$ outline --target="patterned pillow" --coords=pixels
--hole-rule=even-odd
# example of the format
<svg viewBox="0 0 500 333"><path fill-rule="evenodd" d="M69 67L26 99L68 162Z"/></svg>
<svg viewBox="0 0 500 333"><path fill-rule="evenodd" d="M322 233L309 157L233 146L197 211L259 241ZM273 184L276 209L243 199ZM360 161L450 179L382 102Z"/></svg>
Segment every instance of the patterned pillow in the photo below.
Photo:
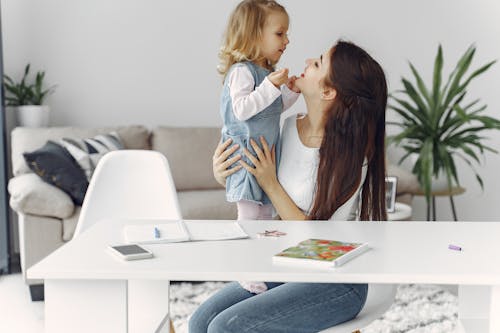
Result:
<svg viewBox="0 0 500 333"><path fill-rule="evenodd" d="M83 171L64 147L53 141L48 141L44 146L32 152L22 154L23 155L30 169L33 171L45 181L59 188L68 194L76 205L81 205L83 201L89 183Z"/></svg>
<svg viewBox="0 0 500 333"><path fill-rule="evenodd" d="M84 139L66 138L62 138L59 142L73 157L84 172L88 182L90 180L98 162L106 153L116 150L124 149L124 146L117 132L113 132L106 134L98 135L92 138Z"/></svg>

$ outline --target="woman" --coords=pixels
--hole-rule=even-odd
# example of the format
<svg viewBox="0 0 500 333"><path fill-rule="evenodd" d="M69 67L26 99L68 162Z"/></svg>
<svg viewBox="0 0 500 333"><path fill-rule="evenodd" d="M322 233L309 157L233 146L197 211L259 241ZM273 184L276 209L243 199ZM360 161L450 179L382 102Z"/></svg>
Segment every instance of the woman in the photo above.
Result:
<svg viewBox="0 0 500 333"><path fill-rule="evenodd" d="M385 220L385 160L384 156L385 114L387 99L387 88L384 74L379 64L360 48L349 42L340 41L317 59L306 60L307 67L295 84L301 91L306 102L307 116L286 118L283 128L280 167L276 175L274 146L270 149L264 139L260 139L262 149L252 140L251 144L256 156L245 150L245 154L254 166L239 160L240 166L227 169L242 157L228 158L238 147L226 149L230 143L226 142L218 147L214 156L214 176L223 185L226 177L243 167L254 176L271 201L282 220ZM316 332L354 318L361 310L365 302L368 288L366 284L266 283L266 291L257 294L248 291L236 283L230 283L199 307L190 320L189 327L191 332Z"/></svg>

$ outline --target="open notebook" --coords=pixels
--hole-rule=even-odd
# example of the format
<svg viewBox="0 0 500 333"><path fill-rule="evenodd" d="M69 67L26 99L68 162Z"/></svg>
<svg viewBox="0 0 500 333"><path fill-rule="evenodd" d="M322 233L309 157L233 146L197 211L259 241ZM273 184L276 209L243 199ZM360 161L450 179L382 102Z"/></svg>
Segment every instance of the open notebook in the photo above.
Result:
<svg viewBox="0 0 500 333"><path fill-rule="evenodd" d="M163 220L143 220L138 223L126 225L123 230L126 243L152 244L157 243L165 243L189 241L216 240L224 240L248 238L248 236L237 221L203 221Z"/></svg>

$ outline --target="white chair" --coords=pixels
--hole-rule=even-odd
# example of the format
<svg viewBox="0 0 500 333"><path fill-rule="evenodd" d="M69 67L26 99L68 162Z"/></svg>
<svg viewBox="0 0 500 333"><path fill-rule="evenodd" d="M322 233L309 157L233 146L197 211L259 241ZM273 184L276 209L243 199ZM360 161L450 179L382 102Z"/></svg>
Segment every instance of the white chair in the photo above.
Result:
<svg viewBox="0 0 500 333"><path fill-rule="evenodd" d="M380 317L384 313L385 313L392 304L396 293L397 285L389 284L369 284L367 299L364 307L357 317L352 320L322 331L319 333L347 333L354 332L368 325L372 322Z"/></svg>
<svg viewBox="0 0 500 333"><path fill-rule="evenodd" d="M156 151L140 150L122 150L107 153L99 162L92 177L84 200L76 229L73 237L77 237L95 223L107 218L140 219L178 219L182 218L175 187L168 162L164 155ZM129 318L128 327L130 332L138 332L169 331L166 325L170 325L170 332L174 332L172 322L169 318L169 284L162 281L129 280L127 286L127 297L129 301L128 312L134 315ZM156 318L163 318L160 323L156 322Z"/></svg>
<svg viewBox="0 0 500 333"><path fill-rule="evenodd" d="M175 187L168 162L164 155L158 152L145 150L122 150L108 153L100 160L92 177L84 200L75 232L73 237L76 237L97 221L107 218L117 218L132 219L136 218L153 219L182 219Z"/></svg>

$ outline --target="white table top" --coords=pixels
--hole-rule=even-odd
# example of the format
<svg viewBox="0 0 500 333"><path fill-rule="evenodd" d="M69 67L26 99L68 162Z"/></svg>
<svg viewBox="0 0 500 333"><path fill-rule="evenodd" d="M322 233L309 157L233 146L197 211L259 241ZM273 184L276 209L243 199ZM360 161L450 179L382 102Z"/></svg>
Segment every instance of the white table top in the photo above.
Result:
<svg viewBox="0 0 500 333"><path fill-rule="evenodd" d="M28 270L28 278L62 279L137 279L201 281L231 281L235 280L268 281L348 282L357 283L428 283L451 284L500 285L500 223L490 222L317 222L247 221L240 223L251 238L242 240L193 242L147 245L156 257L152 259L127 262L115 258L106 252L107 245L123 243L122 221L110 221L98 222L78 238L69 242ZM325 270L303 268L273 264L271 256L307 238L320 238L369 243L372 249L338 268ZM256 233L273 229L287 231L288 235L278 238L256 238ZM462 246L463 251L454 251L447 248L450 243Z"/></svg>

